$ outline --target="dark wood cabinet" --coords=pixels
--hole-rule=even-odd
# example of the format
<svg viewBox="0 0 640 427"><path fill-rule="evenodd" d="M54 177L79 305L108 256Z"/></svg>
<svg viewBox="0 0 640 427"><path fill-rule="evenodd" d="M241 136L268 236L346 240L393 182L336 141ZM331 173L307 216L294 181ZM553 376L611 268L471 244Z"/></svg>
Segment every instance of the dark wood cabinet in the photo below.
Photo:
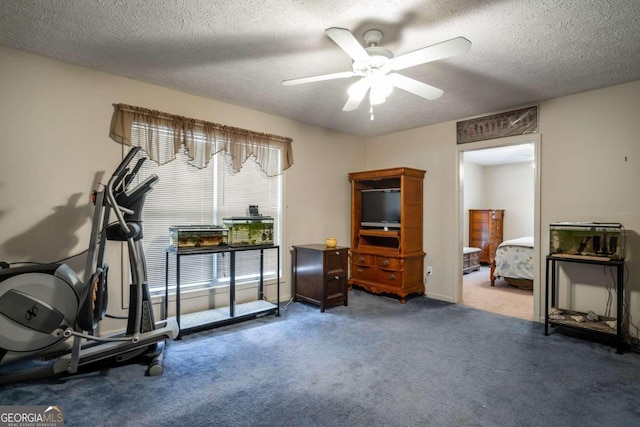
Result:
<svg viewBox="0 0 640 427"><path fill-rule="evenodd" d="M495 258L495 254L498 246L503 240L503 226L504 210L496 209L487 209L477 210L473 209L469 211L469 246L480 248L479 261L481 263L491 264Z"/></svg>
<svg viewBox="0 0 640 427"><path fill-rule="evenodd" d="M423 183L425 171L416 169L402 167L398 168L351 173L349 175L352 190L351 253L349 285L361 287L373 293L397 295L402 303L406 302L405 298L410 294L424 294L424 258L426 254L423 250ZM392 229L388 228L362 225L362 191L381 189L400 189L400 226Z"/></svg>
<svg viewBox="0 0 640 427"><path fill-rule="evenodd" d="M339 304L348 305L347 273L348 269L348 248L342 247L328 248L322 244L309 244L307 245L294 245L292 252L292 273L294 288L294 301L302 300L320 305L322 313L327 307Z"/></svg>

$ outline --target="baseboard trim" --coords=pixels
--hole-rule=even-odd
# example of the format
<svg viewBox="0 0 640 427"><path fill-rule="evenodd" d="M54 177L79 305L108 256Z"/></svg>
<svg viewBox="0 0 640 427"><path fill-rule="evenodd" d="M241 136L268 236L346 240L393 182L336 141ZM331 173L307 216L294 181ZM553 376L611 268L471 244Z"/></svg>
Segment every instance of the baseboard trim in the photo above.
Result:
<svg viewBox="0 0 640 427"><path fill-rule="evenodd" d="M452 303L456 303L455 299L452 296L434 293L425 292L425 297L426 297L446 302Z"/></svg>

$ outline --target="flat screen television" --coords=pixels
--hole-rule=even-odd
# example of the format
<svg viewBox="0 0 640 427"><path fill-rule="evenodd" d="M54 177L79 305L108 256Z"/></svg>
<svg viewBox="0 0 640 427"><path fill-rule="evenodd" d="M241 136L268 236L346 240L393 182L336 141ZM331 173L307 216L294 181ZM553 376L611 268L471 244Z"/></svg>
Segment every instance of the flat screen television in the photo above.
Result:
<svg viewBox="0 0 640 427"><path fill-rule="evenodd" d="M362 202L361 207L361 226L365 227L384 228L400 228L400 188L392 188L390 189L370 189L361 191Z"/></svg>

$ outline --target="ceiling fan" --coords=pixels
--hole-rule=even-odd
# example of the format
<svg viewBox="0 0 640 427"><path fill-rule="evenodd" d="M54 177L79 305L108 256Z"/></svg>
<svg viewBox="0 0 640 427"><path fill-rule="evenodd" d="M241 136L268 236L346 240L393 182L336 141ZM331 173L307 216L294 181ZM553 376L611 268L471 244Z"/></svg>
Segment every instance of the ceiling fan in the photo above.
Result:
<svg viewBox="0 0 640 427"><path fill-rule="evenodd" d="M368 92L371 107L370 111L373 119L373 106L384 102L395 86L399 88L429 100L435 100L443 94L442 90L405 76L394 72L425 63L467 53L471 47L471 42L463 37L458 37L395 57L391 51L378 45L383 36L380 30L373 29L365 32L363 38L367 47L363 47L348 29L333 27L325 30L326 34L353 59L352 70L347 71L287 80L283 80L282 84L288 86L335 79L348 78L356 76L361 77L358 81L352 84L348 90L349 97L343 108L343 112L357 109Z"/></svg>

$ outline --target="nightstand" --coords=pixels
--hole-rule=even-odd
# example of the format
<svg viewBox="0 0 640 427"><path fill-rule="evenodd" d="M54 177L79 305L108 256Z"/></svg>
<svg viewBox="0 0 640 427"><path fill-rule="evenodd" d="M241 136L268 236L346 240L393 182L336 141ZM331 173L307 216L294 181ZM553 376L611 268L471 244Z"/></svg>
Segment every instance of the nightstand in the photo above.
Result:
<svg viewBox="0 0 640 427"><path fill-rule="evenodd" d="M294 245L292 252L292 278L294 286L294 301L301 300L319 305L323 313L327 307L339 304L348 305L347 273L348 265L348 254L349 248L343 247L328 248L323 244L308 244L306 245Z"/></svg>

